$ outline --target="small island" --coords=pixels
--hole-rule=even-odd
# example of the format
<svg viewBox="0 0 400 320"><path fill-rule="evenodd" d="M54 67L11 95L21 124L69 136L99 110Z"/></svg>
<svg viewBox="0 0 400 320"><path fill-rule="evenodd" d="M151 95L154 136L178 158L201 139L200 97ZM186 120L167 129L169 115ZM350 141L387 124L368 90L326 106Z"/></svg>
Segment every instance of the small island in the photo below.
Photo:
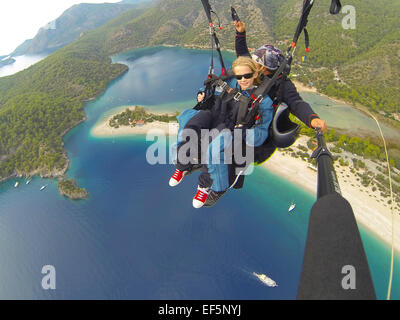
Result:
<svg viewBox="0 0 400 320"><path fill-rule="evenodd" d="M127 107L124 112L118 114L113 116L109 121L110 126L117 129L121 126L129 126L133 127L138 126L142 126L148 123L157 121L162 122L176 122L179 111L175 114L171 115L167 114L154 114L147 112L144 108L139 106L135 106L135 107L131 109Z"/></svg>
<svg viewBox="0 0 400 320"><path fill-rule="evenodd" d="M178 112L166 114L155 113L151 113L143 107L137 106L128 106L123 112L119 112L110 116L102 120L93 127L91 131L91 135L97 137L112 137L130 135L141 135L146 134L155 129L163 131L167 135L176 135L178 131L178 126L177 117L180 113Z"/></svg>
<svg viewBox="0 0 400 320"><path fill-rule="evenodd" d="M73 179L68 179L64 180L60 180L58 183L58 187L61 194L73 200L84 199L86 199L89 195L87 191L83 188L79 188L76 183Z"/></svg>

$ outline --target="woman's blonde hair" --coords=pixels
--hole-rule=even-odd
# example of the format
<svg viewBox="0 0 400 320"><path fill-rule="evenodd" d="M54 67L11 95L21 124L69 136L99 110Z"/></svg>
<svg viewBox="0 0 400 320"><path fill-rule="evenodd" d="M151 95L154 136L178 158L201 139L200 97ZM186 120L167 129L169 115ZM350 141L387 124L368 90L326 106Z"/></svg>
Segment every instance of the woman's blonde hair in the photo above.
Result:
<svg viewBox="0 0 400 320"><path fill-rule="evenodd" d="M235 67L241 66L245 66L249 67L252 71L253 72L258 74L257 78L254 80L254 84L258 86L261 82L260 77L262 66L261 66L254 61L254 60L249 57L245 57L241 56L234 61L232 65L232 67L233 71Z"/></svg>

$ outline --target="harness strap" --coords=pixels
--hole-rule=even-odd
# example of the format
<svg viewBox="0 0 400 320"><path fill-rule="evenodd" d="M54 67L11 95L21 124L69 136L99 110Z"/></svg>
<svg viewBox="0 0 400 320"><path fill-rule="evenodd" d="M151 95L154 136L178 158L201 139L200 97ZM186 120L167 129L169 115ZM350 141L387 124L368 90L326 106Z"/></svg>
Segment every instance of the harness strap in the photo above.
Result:
<svg viewBox="0 0 400 320"><path fill-rule="evenodd" d="M212 9L210 5L208 0L201 0L209 23L211 39L211 48L212 52L210 68L209 73L209 75L213 73L214 69L213 56L213 45L215 42L216 49L219 56L219 58L222 70L222 74L224 75L226 74L226 70L222 55L220 48L220 43L215 31L215 26L213 22L211 17L211 13L215 13ZM219 22L219 29L223 29L222 28ZM219 19L217 15L218 21Z"/></svg>
<svg viewBox="0 0 400 320"><path fill-rule="evenodd" d="M303 3L302 14L295 33L293 39L291 46L293 48L295 48L298 40L302 32L306 27L308 22L308 16L311 10L314 3L314 0L304 0ZM308 43L308 35L307 31L305 31L306 41L306 47L309 52Z"/></svg>
<svg viewBox="0 0 400 320"><path fill-rule="evenodd" d="M240 20L240 19L234 7L231 6L231 16L233 21L237 21L238 23Z"/></svg>
<svg viewBox="0 0 400 320"><path fill-rule="evenodd" d="M330 13L334 15L339 13L342 7L341 2L340 4L340 0L332 0L330 9Z"/></svg>
<svg viewBox="0 0 400 320"><path fill-rule="evenodd" d="M251 94L251 98L244 96L241 92L236 89L231 88L227 83L220 78L216 78L212 80L212 86L217 86L222 89L221 98L223 97L227 101L231 99L236 101L239 103L238 112L236 119L236 124L247 124L253 122L254 117L256 121L262 117L258 115L259 109L259 104L263 97L258 95L255 99L255 93ZM249 113L249 106L251 104L251 108L252 113Z"/></svg>
<svg viewBox="0 0 400 320"><path fill-rule="evenodd" d="M236 120L236 124L242 124L246 123L246 117L248 113L249 105L252 99L245 97L247 99L240 101L239 106L238 112Z"/></svg>
<svg viewBox="0 0 400 320"><path fill-rule="evenodd" d="M278 69L271 78L265 76L261 86L257 87L251 96L253 101L251 107L250 112L248 112L248 104L246 110L243 105L238 106L240 107L237 119L237 124L243 124L252 123L254 118L255 120L259 120L261 116L259 109L259 105L263 99L264 96L268 94L274 85L279 81L280 86L289 72L290 72L290 68L286 68L290 63L290 57L284 59ZM283 94L281 90L280 99Z"/></svg>
<svg viewBox="0 0 400 320"><path fill-rule="evenodd" d="M261 118L259 109L259 105L265 95L268 94L271 89L278 80L282 82L288 71L286 67L288 63L288 59L284 58L284 59L279 68L271 78L265 77L261 85L254 90L251 94L251 98L246 97L236 89L231 88L228 84L219 77L216 77L206 80L206 84L214 88L219 86L222 90L221 95L227 95L227 98L232 99L239 102L238 115L237 113L236 124L241 124L251 126L253 123Z"/></svg>
<svg viewBox="0 0 400 320"><path fill-rule="evenodd" d="M309 36L308 32L306 28L304 28L305 44L305 51L308 52L310 51L309 46Z"/></svg>

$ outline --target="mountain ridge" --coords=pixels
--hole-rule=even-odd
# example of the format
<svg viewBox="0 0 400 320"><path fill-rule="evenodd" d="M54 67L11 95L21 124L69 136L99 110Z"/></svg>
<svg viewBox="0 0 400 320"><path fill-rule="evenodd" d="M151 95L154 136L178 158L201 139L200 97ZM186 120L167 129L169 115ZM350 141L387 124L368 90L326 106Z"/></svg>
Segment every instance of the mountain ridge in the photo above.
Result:
<svg viewBox="0 0 400 320"><path fill-rule="evenodd" d="M41 27L33 39L26 40L11 53L11 56L15 56L29 54L37 54L53 52L61 48L75 40L88 31L99 27L108 21L116 17L125 11L135 8L140 1L132 2L127 2L118 3L105 3L101 4L87 3L75 4L66 10L56 19Z"/></svg>

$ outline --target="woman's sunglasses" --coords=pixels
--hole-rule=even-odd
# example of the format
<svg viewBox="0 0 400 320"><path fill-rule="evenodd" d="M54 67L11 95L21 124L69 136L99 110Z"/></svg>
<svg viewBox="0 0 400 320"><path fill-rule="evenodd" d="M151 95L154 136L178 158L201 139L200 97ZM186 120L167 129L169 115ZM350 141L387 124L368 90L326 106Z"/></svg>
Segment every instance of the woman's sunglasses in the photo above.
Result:
<svg viewBox="0 0 400 320"><path fill-rule="evenodd" d="M245 79L249 79L253 77L254 73L246 73L248 74L239 75L235 75L235 77L237 80L241 80L244 76Z"/></svg>

